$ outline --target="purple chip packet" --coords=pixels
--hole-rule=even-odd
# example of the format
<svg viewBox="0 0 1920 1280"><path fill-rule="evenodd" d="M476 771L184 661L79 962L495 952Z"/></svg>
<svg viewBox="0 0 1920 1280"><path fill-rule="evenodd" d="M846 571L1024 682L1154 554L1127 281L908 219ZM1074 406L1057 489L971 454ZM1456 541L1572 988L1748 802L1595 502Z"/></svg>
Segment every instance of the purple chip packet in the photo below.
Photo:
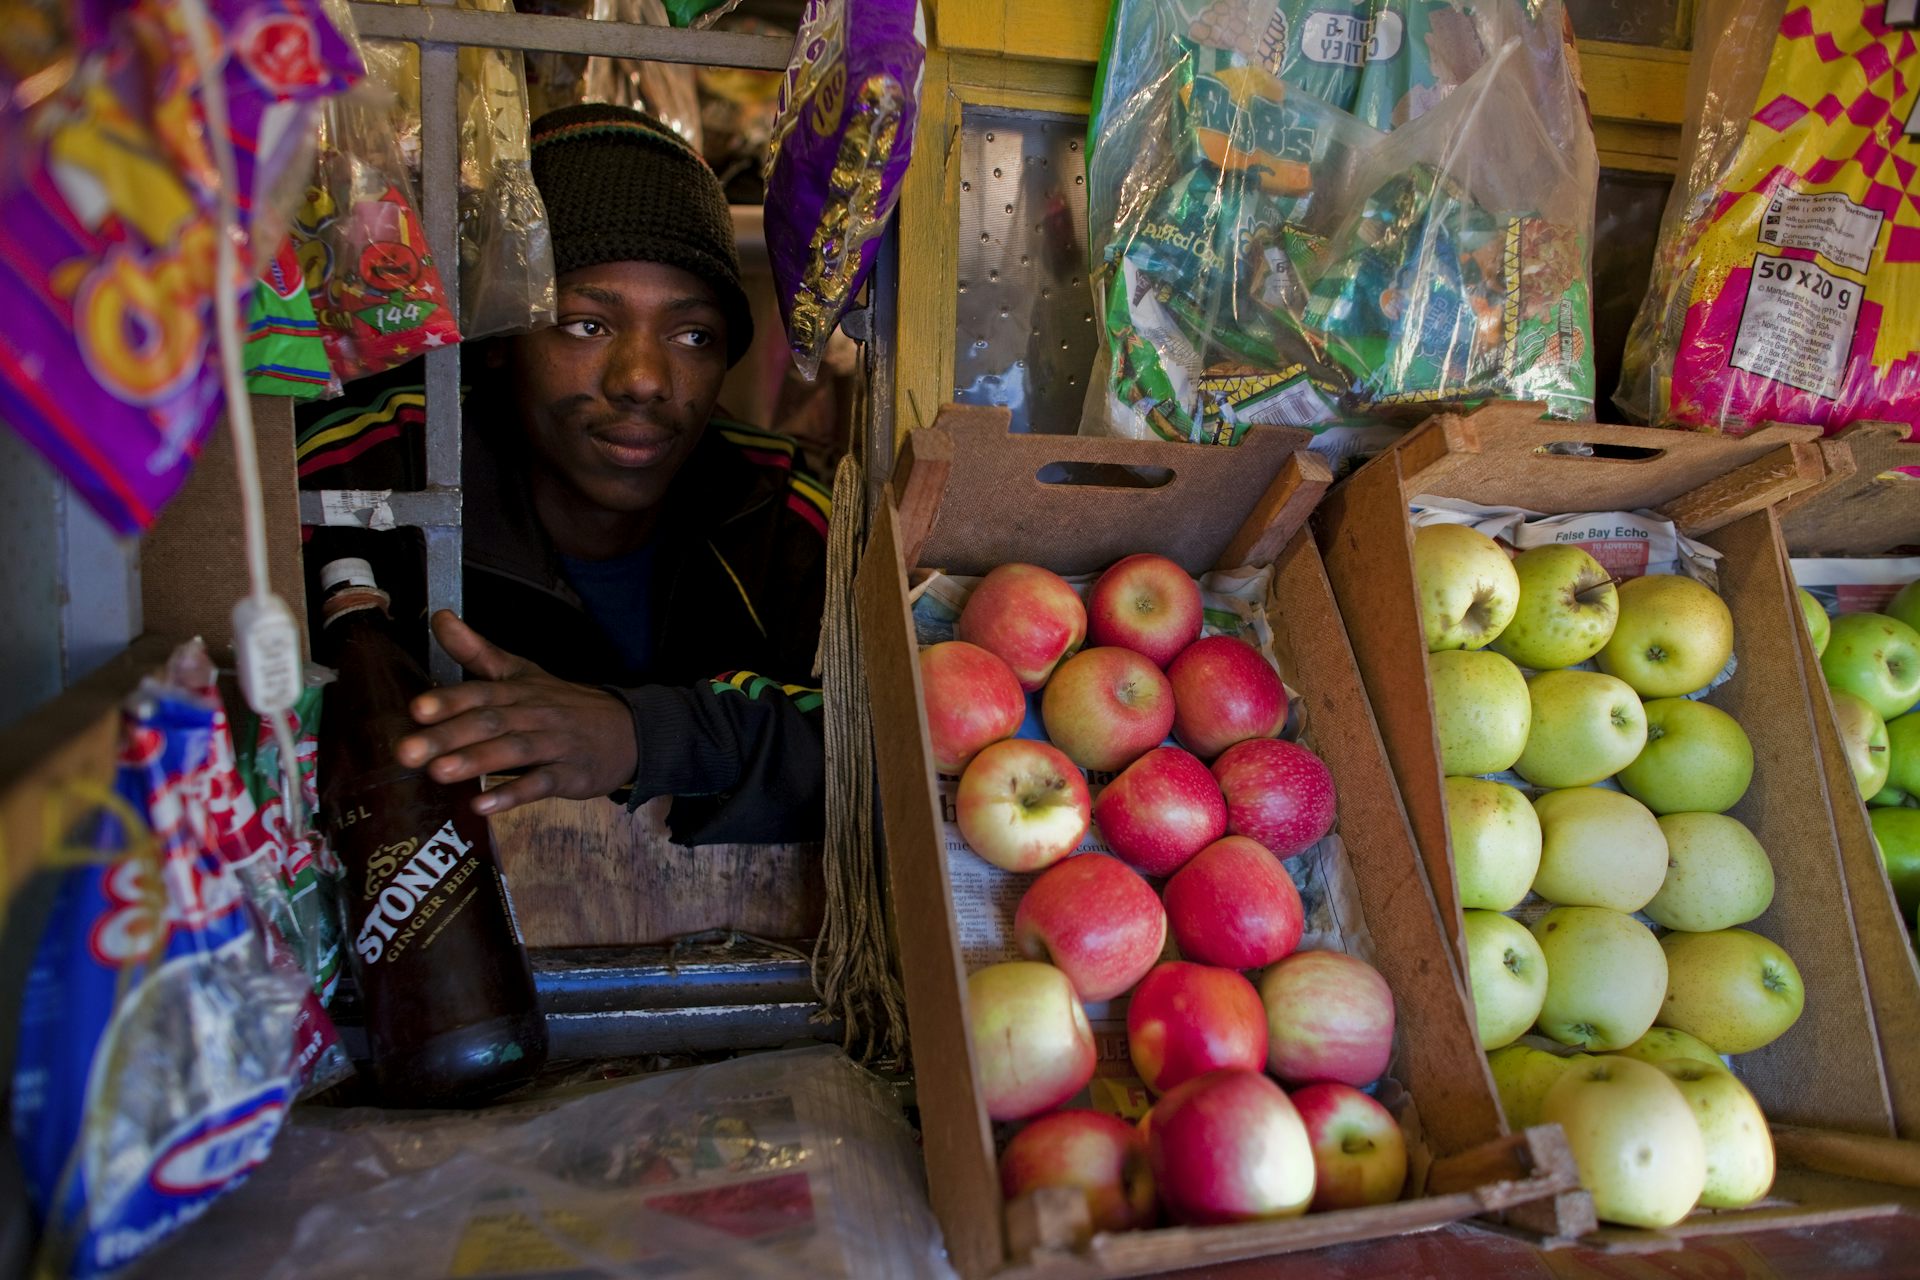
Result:
<svg viewBox="0 0 1920 1280"><path fill-rule="evenodd" d="M866 279L910 160L924 54L925 26L918 0L809 0L781 91L768 164L764 227L769 256L793 357L804 376L812 381L837 322Z"/></svg>
<svg viewBox="0 0 1920 1280"><path fill-rule="evenodd" d="M222 407L213 304L218 182L190 31L200 7L177 0L142 0L112 5L86 0L73 27L75 70L61 83L18 82L0 65L0 309L0 417L46 457L117 532L146 529L182 483ZM359 78L361 61L316 0L202 0L220 50L243 235L264 219L270 244L282 235L272 205L285 199L284 179L306 151L312 103ZM228 285L243 296L252 282L235 279Z"/></svg>

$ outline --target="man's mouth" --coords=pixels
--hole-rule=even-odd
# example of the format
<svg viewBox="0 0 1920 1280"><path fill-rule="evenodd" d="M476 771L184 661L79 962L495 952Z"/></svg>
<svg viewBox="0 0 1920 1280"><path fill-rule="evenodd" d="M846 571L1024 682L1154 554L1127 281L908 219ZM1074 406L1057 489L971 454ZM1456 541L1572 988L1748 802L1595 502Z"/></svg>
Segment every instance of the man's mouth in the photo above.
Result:
<svg viewBox="0 0 1920 1280"><path fill-rule="evenodd" d="M592 434L588 438L602 457L616 466L624 468L644 468L658 464L670 454L678 443L679 436L674 432L646 429L605 431Z"/></svg>

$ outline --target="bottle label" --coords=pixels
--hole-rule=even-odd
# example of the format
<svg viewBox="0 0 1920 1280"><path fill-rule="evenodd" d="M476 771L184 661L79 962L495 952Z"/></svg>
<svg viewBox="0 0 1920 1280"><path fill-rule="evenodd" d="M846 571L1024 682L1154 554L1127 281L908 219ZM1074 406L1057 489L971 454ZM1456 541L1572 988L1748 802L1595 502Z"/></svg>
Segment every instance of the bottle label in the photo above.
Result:
<svg viewBox="0 0 1920 1280"><path fill-rule="evenodd" d="M363 920L355 944L361 962L370 965L392 960L415 946L426 948L469 903L478 886L468 882L482 869L482 858L474 853L474 841L462 838L451 819L423 843L415 837L381 846L367 860L360 892Z"/></svg>

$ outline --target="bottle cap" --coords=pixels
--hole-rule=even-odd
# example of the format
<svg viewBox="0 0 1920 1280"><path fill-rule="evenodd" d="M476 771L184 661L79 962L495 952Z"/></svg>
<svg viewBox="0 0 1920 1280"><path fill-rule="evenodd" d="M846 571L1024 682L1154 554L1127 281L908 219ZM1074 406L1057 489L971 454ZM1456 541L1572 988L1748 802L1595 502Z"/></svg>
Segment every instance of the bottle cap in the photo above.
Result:
<svg viewBox="0 0 1920 1280"><path fill-rule="evenodd" d="M379 589L371 566L366 560L358 558L341 558L329 562L320 570L320 583L323 594L343 585L348 585Z"/></svg>

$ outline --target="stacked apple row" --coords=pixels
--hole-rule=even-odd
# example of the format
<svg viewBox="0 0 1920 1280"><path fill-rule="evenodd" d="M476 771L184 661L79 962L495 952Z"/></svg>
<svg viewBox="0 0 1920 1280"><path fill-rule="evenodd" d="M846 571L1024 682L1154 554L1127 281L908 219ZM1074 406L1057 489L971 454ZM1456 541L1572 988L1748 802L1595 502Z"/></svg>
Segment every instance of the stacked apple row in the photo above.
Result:
<svg viewBox="0 0 1920 1280"><path fill-rule="evenodd" d="M958 776L956 823L973 852L1006 871L1035 874L1014 915L1015 942L1026 960L989 965L968 976L967 1010L980 1090L994 1122L1028 1122L1007 1142L1000 1163L1007 1198L1052 1185L1081 1190L1096 1231L1130 1230L1169 1218L1194 1225L1263 1219L1398 1199L1407 1173L1404 1142L1395 1118L1363 1090L1385 1072L1393 1046L1394 998L1377 971L1346 953L1297 949L1304 933L1303 903L1282 861L1310 849L1333 828L1335 788L1327 767L1307 748L1281 738L1289 703L1280 677L1257 647L1233 636L1203 636L1199 586L1172 560L1141 554L1116 562L1082 599L1069 583L1037 565L999 565L970 592L952 640L920 651L922 682L935 767ZM1129 1059L1155 1101L1138 1126L1099 1111L1062 1108L1091 1082L1097 1053L1084 1003L1125 997ZM1015 739L1035 691L1047 740ZM1074 853L1093 824L1114 854ZM1083 770L1117 774L1093 800ZM1181 960L1162 960L1170 931Z"/></svg>
<svg viewBox="0 0 1920 1280"><path fill-rule="evenodd" d="M1903 915L1911 926L1920 914L1920 581L1903 586L1883 612L1851 613L1830 619L1817 599L1802 588L1798 594L1833 702L1837 724L1860 794L1868 805L1871 829Z"/></svg>
<svg viewBox="0 0 1920 1280"><path fill-rule="evenodd" d="M1670 1226L1696 1207L1739 1208L1763 1196L1773 1181L1773 1151L1759 1107L1721 1058L1770 1044L1800 1017L1805 992L1793 960L1771 939L1739 927L1762 915L1773 900L1773 867L1754 834L1726 813L1749 789L1755 764L1751 741L1733 717L1696 697L1723 671L1734 650L1732 614L1710 587L1681 575L1650 575L1619 583L1581 546L1541 546L1513 555L1472 527L1437 523L1415 529L1414 550L1471 988L1482 1047L1488 1050L1510 1124L1561 1123L1602 1220L1647 1227ZM1529 1029L1578 1053L1566 1057L1516 1043ZM1507 914L1533 895L1547 906L1529 928ZM1536 794L1485 777L1513 770ZM1552 1077L1551 1089L1517 1087Z"/></svg>

